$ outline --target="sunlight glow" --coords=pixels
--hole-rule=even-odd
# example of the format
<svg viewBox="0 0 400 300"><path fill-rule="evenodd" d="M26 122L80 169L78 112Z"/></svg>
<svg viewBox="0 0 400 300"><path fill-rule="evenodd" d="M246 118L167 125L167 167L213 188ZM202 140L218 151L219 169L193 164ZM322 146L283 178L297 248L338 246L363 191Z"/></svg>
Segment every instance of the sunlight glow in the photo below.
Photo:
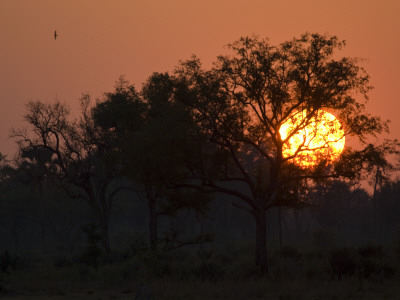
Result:
<svg viewBox="0 0 400 300"><path fill-rule="evenodd" d="M310 119L305 125L307 112L303 110L292 115L281 127L279 131L283 142L289 135L290 137L283 146L283 157L289 157L293 156L292 160L302 167L311 167L317 164L322 160L333 161L340 155L344 147L345 141L344 132L340 123L335 116L322 110L318 111L317 116Z"/></svg>

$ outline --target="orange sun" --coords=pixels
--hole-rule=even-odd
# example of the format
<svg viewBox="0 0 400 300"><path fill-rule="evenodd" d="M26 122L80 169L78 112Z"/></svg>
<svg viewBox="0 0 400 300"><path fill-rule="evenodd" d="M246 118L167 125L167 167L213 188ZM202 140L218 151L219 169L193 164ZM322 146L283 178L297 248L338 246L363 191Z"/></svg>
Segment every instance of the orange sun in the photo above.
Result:
<svg viewBox="0 0 400 300"><path fill-rule="evenodd" d="M345 142L344 132L340 123L335 116L330 113L320 110L317 112L317 116L309 120L308 125L305 126L301 123L305 122L306 110L291 115L288 119L281 127L279 131L283 141L293 133L283 146L283 157L295 156L291 160L302 167L310 167L315 165L323 159L330 161L335 160L343 150Z"/></svg>

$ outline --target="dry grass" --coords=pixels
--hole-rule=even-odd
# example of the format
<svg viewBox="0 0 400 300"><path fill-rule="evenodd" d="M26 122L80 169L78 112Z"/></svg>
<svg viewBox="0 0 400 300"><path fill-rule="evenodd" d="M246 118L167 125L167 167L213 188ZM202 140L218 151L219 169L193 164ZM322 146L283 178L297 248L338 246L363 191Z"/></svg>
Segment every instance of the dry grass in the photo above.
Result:
<svg viewBox="0 0 400 300"><path fill-rule="evenodd" d="M157 300L177 300L191 299L195 300L206 299L266 299L289 300L299 300L312 299L316 300L361 299L365 300L380 299L399 299L400 291L395 282L380 284L375 283L361 284L354 280L312 282L298 281L275 284L267 279L263 280L222 281L217 283L195 281L187 282L164 280L159 280L148 283L149 288ZM40 291L26 291L19 293L2 294L2 299L22 300L33 299L53 300L68 299L94 299L98 300L103 299L134 299L135 294L138 287L137 281L136 282L126 283L126 287L106 289L99 287L95 289L88 288L65 291L62 295L55 293Z"/></svg>
<svg viewBox="0 0 400 300"><path fill-rule="evenodd" d="M2 276L2 284L6 292L0 295L0 299L25 300L30 299L34 300L87 299L91 300L118 299L134 299L140 285L145 284L157 300L238 299L316 300L363 299L400 299L399 272L389 277L382 277L380 273L367 279L357 275L345 276L341 279L333 278L329 268L329 253L320 254L310 253L296 253L292 248L287 250L270 254L271 268L269 276L259 276L252 266L252 260L247 251L213 254L194 252L190 254L186 252L155 256L146 254L102 265L97 271L92 267L76 263L62 267L54 265L51 260L38 262L25 268L21 267L6 276ZM396 258L386 255L382 258L372 258L375 263L392 263L398 270Z"/></svg>

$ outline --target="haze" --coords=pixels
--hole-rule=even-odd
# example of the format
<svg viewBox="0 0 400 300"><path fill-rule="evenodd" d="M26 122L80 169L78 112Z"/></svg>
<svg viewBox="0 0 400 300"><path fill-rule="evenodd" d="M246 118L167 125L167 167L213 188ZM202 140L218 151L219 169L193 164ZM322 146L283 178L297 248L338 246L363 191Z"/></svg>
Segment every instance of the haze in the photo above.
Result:
<svg viewBox="0 0 400 300"><path fill-rule="evenodd" d="M255 34L261 37L269 37L274 45L307 31L334 34L347 41L343 55L356 56L364 59L363 65L371 77L371 82L375 89L371 92L368 111L391 121L391 138L400 138L400 122L398 114L400 92L397 86L400 79L400 40L399 1L237 1L204 1L171 0L145 1L114 1L98 0L94 1L14 0L2 0L0 14L0 104L0 152L12 157L16 150L15 142L8 138L11 127L21 127L27 100L51 101L58 99L67 103L75 112L78 108L78 100L83 92L89 92L94 98L101 97L104 92L112 91L114 83L122 73L139 88L152 72L172 71L180 60L185 60L195 53L207 67L214 61L217 55L228 53L224 46L242 36ZM54 40L54 29L60 35Z"/></svg>

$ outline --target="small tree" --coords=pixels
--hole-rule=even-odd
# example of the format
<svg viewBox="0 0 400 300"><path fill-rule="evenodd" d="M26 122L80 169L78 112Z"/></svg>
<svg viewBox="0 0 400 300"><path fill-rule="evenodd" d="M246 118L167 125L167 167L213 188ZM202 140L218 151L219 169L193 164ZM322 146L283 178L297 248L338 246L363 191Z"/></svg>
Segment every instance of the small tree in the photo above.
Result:
<svg viewBox="0 0 400 300"><path fill-rule="evenodd" d="M369 154L381 152L379 148L367 145L366 149L356 150L347 147L339 160L332 162L321 154L318 165L302 167L295 163L297 157L313 150L304 142L296 148L291 155L285 156L283 151L290 138L300 132L315 120L320 123L319 110L333 112L342 124L345 136L356 137L364 146L367 137L387 130L387 123L364 112L364 106L370 86L369 77L356 59L347 57L337 58L336 52L345 45L334 36L307 33L277 46L255 37L244 37L228 46L233 52L233 56L220 56L212 69L204 70L196 57L181 63L176 71L177 85L175 97L190 108L194 119L199 127L199 133L210 146L201 148L213 151L200 151L200 160L193 178L192 187L229 194L241 199L253 216L256 224L256 239L255 262L262 272L268 272L266 229L266 210L284 204L297 205L302 199L299 189L317 180L341 176L356 178L367 162ZM298 111L303 111L303 119L283 138L280 131L282 125ZM329 141L320 148L329 147ZM365 101L360 101L359 96L364 97Z"/></svg>

